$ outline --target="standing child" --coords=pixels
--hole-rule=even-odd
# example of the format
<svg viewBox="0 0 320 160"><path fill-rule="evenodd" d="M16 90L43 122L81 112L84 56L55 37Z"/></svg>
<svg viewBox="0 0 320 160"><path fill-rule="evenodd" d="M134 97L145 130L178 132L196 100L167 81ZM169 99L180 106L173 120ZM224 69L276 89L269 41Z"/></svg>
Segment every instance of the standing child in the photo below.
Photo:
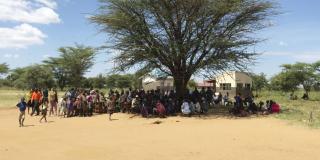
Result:
<svg viewBox="0 0 320 160"><path fill-rule="evenodd" d="M50 92L48 94L48 98L50 106L49 112L49 116L53 115L57 115L57 101L56 97L57 99L57 94L54 90L53 87Z"/></svg>
<svg viewBox="0 0 320 160"><path fill-rule="evenodd" d="M42 104L42 108L41 113L42 111L42 116L39 122L41 123L42 119L46 120L44 121L47 122L46 116L47 116L48 101L49 100L44 100Z"/></svg>
<svg viewBox="0 0 320 160"><path fill-rule="evenodd" d="M108 105L109 120L110 121L112 121L112 118L111 117L114 112L115 106L116 96L115 95L111 95L109 98L107 105Z"/></svg>
<svg viewBox="0 0 320 160"><path fill-rule="evenodd" d="M59 115L64 117L64 119L67 115L67 101L66 97L62 97L64 98L61 98L60 105L60 111Z"/></svg>
<svg viewBox="0 0 320 160"><path fill-rule="evenodd" d="M32 109L33 104L31 102L31 98L33 93L33 89L32 89L24 95L26 96L24 97L27 104L28 112L29 115L30 113L30 107L32 112Z"/></svg>
<svg viewBox="0 0 320 160"><path fill-rule="evenodd" d="M90 95L87 95L86 100L87 98L88 110L88 116L92 116L93 110L93 99L92 94L88 94Z"/></svg>
<svg viewBox="0 0 320 160"><path fill-rule="evenodd" d="M25 116L25 112L27 105L27 103L26 103L24 98L21 98L21 101L16 105L19 109L20 112L19 117L19 127L23 127L24 126L23 122L24 123Z"/></svg>

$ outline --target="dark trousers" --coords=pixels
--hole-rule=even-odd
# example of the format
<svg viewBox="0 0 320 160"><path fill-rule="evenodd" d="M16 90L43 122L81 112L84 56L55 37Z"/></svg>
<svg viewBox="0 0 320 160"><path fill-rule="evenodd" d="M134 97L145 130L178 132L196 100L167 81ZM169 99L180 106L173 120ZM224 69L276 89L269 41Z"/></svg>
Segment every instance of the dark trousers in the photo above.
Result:
<svg viewBox="0 0 320 160"><path fill-rule="evenodd" d="M39 101L34 101L33 104L32 108L32 112L31 115L33 115L36 111L36 115L39 115L40 113L39 105Z"/></svg>

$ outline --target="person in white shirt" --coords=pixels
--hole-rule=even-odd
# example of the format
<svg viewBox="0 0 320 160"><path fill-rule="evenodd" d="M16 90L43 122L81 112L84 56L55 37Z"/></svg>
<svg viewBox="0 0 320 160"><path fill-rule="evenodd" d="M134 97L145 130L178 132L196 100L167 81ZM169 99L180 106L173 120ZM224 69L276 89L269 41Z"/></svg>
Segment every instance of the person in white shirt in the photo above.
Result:
<svg viewBox="0 0 320 160"><path fill-rule="evenodd" d="M183 115L190 115L191 113L191 111L189 103L185 100L182 105L181 107L181 111Z"/></svg>

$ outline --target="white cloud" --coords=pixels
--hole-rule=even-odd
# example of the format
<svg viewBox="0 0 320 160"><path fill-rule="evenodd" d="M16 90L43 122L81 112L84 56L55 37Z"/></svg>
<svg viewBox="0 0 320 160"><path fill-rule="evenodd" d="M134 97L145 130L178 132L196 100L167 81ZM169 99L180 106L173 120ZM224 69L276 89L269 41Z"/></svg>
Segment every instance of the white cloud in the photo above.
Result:
<svg viewBox="0 0 320 160"><path fill-rule="evenodd" d="M60 23L61 21L58 13L56 13L57 4L56 0L0 0L0 22L16 22L21 23L17 26L5 27L0 27L0 48L24 48L31 45L40 44L44 43L43 39L47 36L43 33L37 28L30 24L43 24Z"/></svg>
<svg viewBox="0 0 320 160"><path fill-rule="evenodd" d="M36 1L45 5L50 8L54 8L54 10L57 6L57 3L53 0L36 0Z"/></svg>
<svg viewBox="0 0 320 160"><path fill-rule="evenodd" d="M4 58L10 58L8 59L12 58L16 59L20 57L20 55L18 54L6 54L5 53Z"/></svg>
<svg viewBox="0 0 320 160"><path fill-rule="evenodd" d="M320 51L306 51L302 52L267 52L263 53L263 56L280 57L278 56L284 57L291 58L295 60L296 61L301 62L312 63L320 60Z"/></svg>
<svg viewBox="0 0 320 160"><path fill-rule="evenodd" d="M24 48L31 45L42 44L44 43L43 39L47 36L38 29L28 24L23 24L12 28L0 28L0 48Z"/></svg>
<svg viewBox="0 0 320 160"><path fill-rule="evenodd" d="M44 24L57 23L61 22L61 21L58 14L53 10L57 7L57 3L53 0L0 0L0 21L5 21L3 22L10 21L16 22L31 23Z"/></svg>
<svg viewBox="0 0 320 160"><path fill-rule="evenodd" d="M262 54L265 56L285 56L292 55L292 53L288 52L266 52Z"/></svg>
<svg viewBox="0 0 320 160"><path fill-rule="evenodd" d="M312 63L320 60L320 52L307 52L297 55L292 56L297 60L297 61L302 62Z"/></svg>
<svg viewBox="0 0 320 160"><path fill-rule="evenodd" d="M285 41L280 41L279 44L281 46L288 46L288 43L284 42Z"/></svg>

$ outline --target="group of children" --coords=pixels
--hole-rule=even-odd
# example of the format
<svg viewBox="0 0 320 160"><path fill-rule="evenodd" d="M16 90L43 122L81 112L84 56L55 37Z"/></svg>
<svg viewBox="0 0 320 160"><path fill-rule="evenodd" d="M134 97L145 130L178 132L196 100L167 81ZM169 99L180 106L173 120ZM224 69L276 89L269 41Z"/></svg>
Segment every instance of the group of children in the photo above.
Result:
<svg viewBox="0 0 320 160"><path fill-rule="evenodd" d="M93 115L93 113L109 113L109 120L112 120L111 116L114 112L118 112L140 114L144 117L157 116L163 118L170 115L176 115L178 112L185 116L190 116L194 114L204 114L208 112L210 106L217 105L228 105L232 104L229 98L229 94L223 95L220 93L216 94L209 88L202 88L199 92L196 87L192 92L188 91L187 90L182 101L178 99L176 94L173 90L164 92L157 90L143 91L145 90L132 90L130 87L128 91L121 90L120 92L116 90L117 91L110 90L107 96L98 90L72 89L69 90L58 100L57 92L53 89L49 91L46 89L43 90L37 89L32 90L26 95L27 101L23 97L20 103L17 104L20 110L19 120L20 126L23 126L26 108L28 108L28 114L31 107L31 116L35 114L40 116L40 108L41 110L41 115L40 122L43 120L47 121L46 117L49 109L49 115L55 115L63 117L83 116L84 117ZM243 100L239 94L235 98L234 107L230 111L230 113L237 114L243 114L245 111L254 113L258 111L259 109L250 96ZM266 104L270 106L265 110L274 112L273 106L277 103L271 101ZM262 110L261 105L260 103L260 110ZM248 109L244 109L246 105Z"/></svg>

